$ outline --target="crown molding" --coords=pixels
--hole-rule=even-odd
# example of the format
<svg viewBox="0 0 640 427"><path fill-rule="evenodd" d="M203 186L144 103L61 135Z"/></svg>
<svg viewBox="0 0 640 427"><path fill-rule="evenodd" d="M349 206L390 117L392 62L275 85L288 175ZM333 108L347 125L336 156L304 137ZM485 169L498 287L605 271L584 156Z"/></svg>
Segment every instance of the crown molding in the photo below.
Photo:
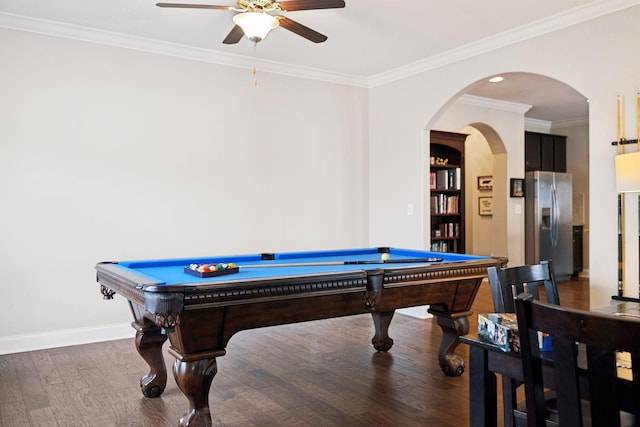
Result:
<svg viewBox="0 0 640 427"><path fill-rule="evenodd" d="M82 26L0 12L0 28L12 29L142 51L220 65L242 68L258 66L265 72L352 86L370 88L405 78L469 58L586 21L640 4L640 0L598 0L539 21L507 31L413 63L372 76L357 76L266 60L254 59L249 57L140 37Z"/></svg>
<svg viewBox="0 0 640 427"><path fill-rule="evenodd" d="M242 55L238 55L135 36L88 27L0 12L0 27L14 30L23 31L123 48L214 64L246 69L250 69L256 66L263 72L267 72L295 77L365 88L368 87L368 80L363 77L332 72L323 70L266 60L256 59Z"/></svg>
<svg viewBox="0 0 640 427"><path fill-rule="evenodd" d="M374 87L402 79L466 59L470 58L526 40L591 20L607 14L622 10L640 4L640 0L599 0L544 19L501 33L419 61L414 62L398 68L369 77L369 86Z"/></svg>
<svg viewBox="0 0 640 427"><path fill-rule="evenodd" d="M479 107L523 114L532 108L532 106L525 104L499 100L488 98L465 94L464 94L455 101L457 103L475 106Z"/></svg>
<svg viewBox="0 0 640 427"><path fill-rule="evenodd" d="M552 122L552 128L562 128L579 126L588 125L589 123L589 119L588 115L583 117L580 117Z"/></svg>
<svg viewBox="0 0 640 427"><path fill-rule="evenodd" d="M536 132L549 134L551 132L552 122L550 121L538 119L529 118L525 118L524 125L526 131Z"/></svg>
<svg viewBox="0 0 640 427"><path fill-rule="evenodd" d="M533 107L530 105L499 100L488 98L465 94L458 98L455 102L461 104L476 106L478 107L516 113L520 114L524 114ZM550 133L552 128L561 128L586 125L589 123L589 116L580 117L558 121L551 121L524 117L525 126L525 130L529 131L545 133Z"/></svg>

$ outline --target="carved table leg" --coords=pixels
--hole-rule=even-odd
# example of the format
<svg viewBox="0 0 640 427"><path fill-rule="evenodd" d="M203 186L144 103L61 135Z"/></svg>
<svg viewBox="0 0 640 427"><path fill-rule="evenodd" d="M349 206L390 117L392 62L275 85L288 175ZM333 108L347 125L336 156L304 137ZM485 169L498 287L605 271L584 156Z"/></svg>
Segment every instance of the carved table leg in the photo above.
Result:
<svg viewBox="0 0 640 427"><path fill-rule="evenodd" d="M150 372L140 380L140 384L143 395L151 398L160 396L163 392L166 386L167 374L164 359L162 353L162 346L167 339L167 335L162 333L161 328L147 326L143 326L135 322L132 324L136 331L135 343L138 352L150 367Z"/></svg>
<svg viewBox="0 0 640 427"><path fill-rule="evenodd" d="M388 329L395 311L391 311L389 312L372 312L375 330L375 334L372 340L372 344L377 351L384 352L388 351L393 345L394 340L388 336Z"/></svg>
<svg viewBox="0 0 640 427"><path fill-rule="evenodd" d="M209 390L213 379L217 372L217 365L215 357L191 361L186 361L176 360L173 369L174 376L178 385L189 401L190 409L179 421L180 427L207 427L212 426L212 422L208 399Z"/></svg>
<svg viewBox="0 0 640 427"><path fill-rule="evenodd" d="M454 353L455 348L459 345L459 336L468 334L469 328L468 318L464 316L454 318L442 315L436 315L437 321L443 332L443 336L438 353L438 357L441 368L446 375L453 376L459 376L464 372L465 364L463 359Z"/></svg>

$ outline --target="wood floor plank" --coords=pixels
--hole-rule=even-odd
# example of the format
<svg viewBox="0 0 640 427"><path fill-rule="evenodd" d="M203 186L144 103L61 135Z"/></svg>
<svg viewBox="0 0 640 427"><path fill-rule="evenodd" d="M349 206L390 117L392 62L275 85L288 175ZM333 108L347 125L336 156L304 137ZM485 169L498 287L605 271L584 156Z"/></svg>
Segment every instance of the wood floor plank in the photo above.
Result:
<svg viewBox="0 0 640 427"><path fill-rule="evenodd" d="M55 384L64 382L62 375L51 356L52 351L48 350L41 351L36 351L31 353L33 362L37 369L38 375L43 386L50 384Z"/></svg>
<svg viewBox="0 0 640 427"><path fill-rule="evenodd" d="M48 407L49 405L49 399L41 381L40 377L37 373L37 369L31 353L18 353L14 359L14 366L22 394L24 404L27 411Z"/></svg>
<svg viewBox="0 0 640 427"><path fill-rule="evenodd" d="M14 359L19 356L15 354L11 354L0 357L0 404L9 404L18 402L22 402L23 398L19 379L13 363Z"/></svg>
<svg viewBox="0 0 640 427"><path fill-rule="evenodd" d="M33 427L55 427L59 425L56 420L55 414L51 407L47 407L29 411L28 415L29 419L29 425Z"/></svg>
<svg viewBox="0 0 640 427"><path fill-rule="evenodd" d="M0 401L0 426L26 426L30 425L28 413L24 403L21 399L20 401ZM4 384L0 382L0 387Z"/></svg>

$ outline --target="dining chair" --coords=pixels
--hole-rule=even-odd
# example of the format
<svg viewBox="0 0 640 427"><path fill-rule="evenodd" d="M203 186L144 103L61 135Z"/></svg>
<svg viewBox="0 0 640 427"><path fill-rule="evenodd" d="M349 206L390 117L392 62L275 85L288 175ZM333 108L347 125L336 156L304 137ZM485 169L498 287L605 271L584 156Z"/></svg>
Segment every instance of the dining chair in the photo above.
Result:
<svg viewBox="0 0 640 427"><path fill-rule="evenodd" d="M640 411L640 319L636 318L572 309L535 300L531 294L520 294L515 301L520 339L527 413L527 426L532 427L547 426L546 420L542 361L538 338L540 331L551 335L553 374L557 399L557 419L560 426L584 427L583 418L589 418L589 425L613 427L630 424L635 425L635 419L629 420L629 413L620 411L624 409L637 417ZM621 386L618 376L617 351L626 352L630 355L632 374L630 387ZM579 366L578 359L586 353L586 365ZM621 402L626 402L631 408L621 408ZM587 409L583 409L584 401L588 401ZM578 344L587 350L583 353Z"/></svg>
<svg viewBox="0 0 640 427"><path fill-rule="evenodd" d="M537 264L500 268L492 267L488 268L488 275L495 313L515 313L514 296L527 291L536 299L540 299L540 288L543 287L546 301L553 304L560 304L559 296L553 269L553 264L551 260L544 260ZM522 382L509 377L502 376L503 412L505 427L525 425L526 421L526 413L524 409L524 401L518 406L517 391ZM553 409L555 405L553 391L547 394L547 406Z"/></svg>
<svg viewBox="0 0 640 427"><path fill-rule="evenodd" d="M553 264L551 260L543 260L538 264L524 265L512 267L500 268L492 267L488 268L488 277L490 285L495 312L500 313L515 313L514 298L518 294L526 292L532 295L536 299L540 299L540 287L544 287L546 299L550 304L560 304L558 291L553 270Z"/></svg>

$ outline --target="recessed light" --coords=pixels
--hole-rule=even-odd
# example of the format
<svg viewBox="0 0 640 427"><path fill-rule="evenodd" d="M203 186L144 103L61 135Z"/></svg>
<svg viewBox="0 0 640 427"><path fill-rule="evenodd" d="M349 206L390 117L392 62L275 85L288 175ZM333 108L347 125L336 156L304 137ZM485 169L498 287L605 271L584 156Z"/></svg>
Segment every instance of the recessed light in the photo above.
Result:
<svg viewBox="0 0 640 427"><path fill-rule="evenodd" d="M501 76L496 76L489 79L489 82L494 83L502 82L505 79Z"/></svg>

